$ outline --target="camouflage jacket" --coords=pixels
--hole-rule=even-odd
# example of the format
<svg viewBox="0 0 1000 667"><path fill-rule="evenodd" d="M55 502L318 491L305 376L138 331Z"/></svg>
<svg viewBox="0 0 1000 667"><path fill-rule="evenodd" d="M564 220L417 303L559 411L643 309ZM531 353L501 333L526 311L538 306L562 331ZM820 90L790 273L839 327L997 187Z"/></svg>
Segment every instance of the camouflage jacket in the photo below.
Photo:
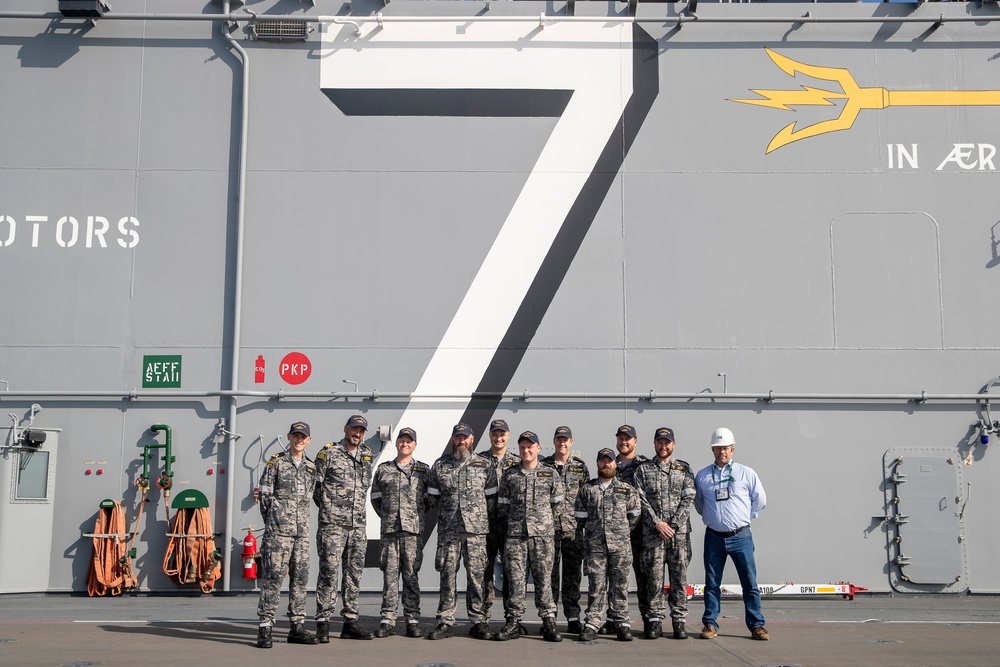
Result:
<svg viewBox="0 0 1000 667"><path fill-rule="evenodd" d="M438 545L449 543L454 535L461 533L484 535L489 531L489 514L496 504L497 480L493 467L480 456L472 456L464 461L457 460L449 453L438 459L432 467L427 484L428 497L438 510Z"/></svg>
<svg viewBox="0 0 1000 667"><path fill-rule="evenodd" d="M259 482L260 498L260 511L265 523L265 538L270 535L303 537L309 535L309 504L315 488L321 481L320 474L314 462L304 456L301 465L296 466L289 451L273 455L267 462Z"/></svg>
<svg viewBox="0 0 1000 667"><path fill-rule="evenodd" d="M356 451L356 457L349 454L344 442L325 444L316 457L316 463L321 473L322 483L316 488L314 499L319 509L319 526L332 525L360 528L366 526L366 510L365 505L367 493L372 480L372 471L374 458L371 450L364 444L359 445Z"/></svg>
<svg viewBox="0 0 1000 667"><path fill-rule="evenodd" d="M549 466L539 464L536 468L527 470L519 466L508 468L504 473L499 486L498 499L498 513L501 524L509 538L549 537L555 538L554 511L564 498L564 490L562 481L557 471Z"/></svg>
<svg viewBox="0 0 1000 667"><path fill-rule="evenodd" d="M380 464L375 472L372 485L371 500L373 506L381 519L381 533L386 534L399 532L422 535L424 526L424 516L429 506L426 491L430 467L425 463L413 459L407 466L400 467L394 459Z"/></svg>
<svg viewBox="0 0 1000 667"><path fill-rule="evenodd" d="M635 487L616 478L611 481L607 488L602 488L600 479L596 478L589 481L580 491L575 504L575 515L584 527L585 545L588 550L605 551L609 553L618 553L631 549L630 532L638 524L641 512L641 505L638 492Z"/></svg>
<svg viewBox="0 0 1000 667"><path fill-rule="evenodd" d="M565 464L557 464L553 456L548 456L541 460L543 464L551 466L556 469L562 480L564 488L564 497L562 501L555 509L555 532L559 535L573 535L578 528L578 524L574 512L574 505L580 490L590 478L589 469L583 460L572 455Z"/></svg>
<svg viewBox="0 0 1000 667"><path fill-rule="evenodd" d="M627 462L623 461L620 456L616 458L617 471L616 475L618 479L635 486L635 474L640 464L649 460L646 456L638 454Z"/></svg>
<svg viewBox="0 0 1000 667"><path fill-rule="evenodd" d="M481 457L487 461L492 465L498 484L502 479L505 472L510 468L519 465L521 460L519 456L508 451L505 451L504 455L500 457L494 456L489 448L485 451L477 453L477 456ZM500 519L498 513L499 509L497 504L491 505L489 518L490 522L490 531L497 532L503 532L505 525Z"/></svg>
<svg viewBox="0 0 1000 667"><path fill-rule="evenodd" d="M690 533L690 523L689 519L696 493L693 472L687 462L673 458L663 464L654 458L639 465L635 474L635 484L639 492L642 505L642 520L645 535L658 535L654 525L661 521L665 522L679 533Z"/></svg>

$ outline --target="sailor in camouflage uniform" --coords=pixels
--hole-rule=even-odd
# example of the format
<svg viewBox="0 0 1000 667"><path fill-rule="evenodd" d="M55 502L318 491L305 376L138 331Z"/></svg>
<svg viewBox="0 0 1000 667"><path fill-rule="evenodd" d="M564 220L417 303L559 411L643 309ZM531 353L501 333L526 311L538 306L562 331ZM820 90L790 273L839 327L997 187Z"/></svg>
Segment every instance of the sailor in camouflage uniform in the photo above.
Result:
<svg viewBox="0 0 1000 667"><path fill-rule="evenodd" d="M344 428L345 437L338 443L327 443L317 455L316 460L322 479L314 494L314 499L319 508L318 551L320 567L316 590L317 606L317 635L321 643L329 643L329 619L334 613L336 602L338 569L342 569L341 588L344 606L341 612L344 622L340 638L361 639L372 639L374 635L358 626L359 608L358 599L367 546L365 502L371 481L374 458L372 452L363 442L367 428L367 420L358 414L349 418Z"/></svg>
<svg viewBox="0 0 1000 667"><path fill-rule="evenodd" d="M498 516L498 506L493 504L489 518L490 527L486 543L486 562L484 587L486 596L485 601L485 612L489 621L495 596L495 589L493 584L495 568L498 558L502 560L506 537L505 526ZM502 419L496 419L491 422L489 431L490 449L477 454L489 461L494 470L498 484L506 470L521 463L519 457L506 449L510 434L508 423ZM505 609L508 603L510 592L506 575L504 573L502 584L503 605Z"/></svg>
<svg viewBox="0 0 1000 667"><path fill-rule="evenodd" d="M580 605L583 553L583 536L574 514L574 506L579 491L590 479L589 468L583 460L570 454L573 441L572 430L567 426L559 426L555 431L553 439L554 454L543 459L541 463L554 467L562 479L565 497L555 510L555 545L552 578L553 598L558 606L561 591L563 608L570 634L579 634L581 629L580 618Z"/></svg>
<svg viewBox="0 0 1000 667"><path fill-rule="evenodd" d="M289 577L289 594L288 615L291 625L287 643L316 644L318 639L304 629L309 560L309 508L314 489L320 479L317 467L303 452L311 440L309 424L295 421L290 427L288 435L289 450L272 456L266 465L259 483L260 509L265 525L261 548L262 573L260 583L261 590L258 608L259 623L257 647L272 648L272 629L279 600L282 581L287 573Z"/></svg>
<svg viewBox="0 0 1000 667"><path fill-rule="evenodd" d="M438 510L438 541L435 559L435 568L440 574L440 596L437 614L438 624L428 635L428 639L437 640L452 637L457 605L456 588L457 572L460 562L464 560L467 577L466 601L468 617L473 624L469 634L478 639L493 639L485 609L484 575L486 560L486 538L489 528L489 513L496 501L497 481L494 470L486 460L473 454L474 436L470 426L460 423L454 427L451 440L452 452L441 457L432 466L427 489L428 496Z"/></svg>
<svg viewBox="0 0 1000 667"><path fill-rule="evenodd" d="M506 539L504 555L505 577L510 587L509 599L505 609L506 623L496 638L503 641L520 637L520 620L524 614L528 572L529 567L534 581L534 601L543 625L543 636L547 641L558 642L563 640L556 628L555 617L557 609L551 590L551 582L555 545L554 509L563 499L564 492L561 478L555 469L540 463L538 457L540 447L537 434L526 430L518 438L521 464L506 470L501 481L498 495L499 517L506 529Z"/></svg>
<svg viewBox="0 0 1000 667"><path fill-rule="evenodd" d="M397 457L378 466L375 472L372 487L371 502L381 520L380 566L384 574L384 583L380 625L374 636L380 638L394 635L399 599L399 580L402 575L403 587L403 601L407 637L422 637L422 632L419 626L420 610L419 570L422 564L424 516L428 507L426 494L427 480L430 470L427 464L412 458L417 444L415 431L408 427L400 430L396 439Z"/></svg>
<svg viewBox="0 0 1000 667"><path fill-rule="evenodd" d="M647 574L647 587L646 597L650 602L650 614L644 621L644 636L648 639L659 638L662 633L662 622L665 618L665 607L662 593L664 563L668 566L670 587L669 604L674 639L686 639L685 621L687 614L687 568L691 554L690 533L690 516L696 493L693 472L687 462L673 458L675 439L673 429L662 427L655 432L654 441L656 457L639 465L635 474L635 483L639 491L642 504L643 549L641 559L642 570Z"/></svg>
<svg viewBox="0 0 1000 667"><path fill-rule="evenodd" d="M589 578L588 603L585 622L580 634L580 641L594 641L602 625L605 608L619 640L632 642L628 606L628 573L633 557L629 532L638 524L641 511L639 495L635 487L616 478L615 452L609 448L599 450L597 461L598 477L588 482L580 491L575 504L575 515L584 527L585 570Z"/></svg>
<svg viewBox="0 0 1000 667"><path fill-rule="evenodd" d="M637 437L636 431L633 426L625 424L619 427L616 433L616 446L618 453L616 460L617 476L619 480L635 486L635 473L640 464L649 460L646 456L636 453ZM638 609L644 621L649 617L650 609L650 600L648 596L649 585L647 579L647 572L643 569L640 556L642 552L643 538L643 530L641 525L636 525L633 529L631 535L631 546L634 559L632 564L637 586Z"/></svg>

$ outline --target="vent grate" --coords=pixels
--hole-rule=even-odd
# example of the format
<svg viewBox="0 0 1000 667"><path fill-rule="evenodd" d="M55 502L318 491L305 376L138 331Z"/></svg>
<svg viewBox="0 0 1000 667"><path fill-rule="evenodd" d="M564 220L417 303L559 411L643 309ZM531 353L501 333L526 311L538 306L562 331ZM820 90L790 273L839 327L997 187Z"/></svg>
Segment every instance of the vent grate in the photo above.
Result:
<svg viewBox="0 0 1000 667"><path fill-rule="evenodd" d="M271 19L258 19L252 23L252 34L255 39L270 41L303 41L307 39L308 31L306 22Z"/></svg>

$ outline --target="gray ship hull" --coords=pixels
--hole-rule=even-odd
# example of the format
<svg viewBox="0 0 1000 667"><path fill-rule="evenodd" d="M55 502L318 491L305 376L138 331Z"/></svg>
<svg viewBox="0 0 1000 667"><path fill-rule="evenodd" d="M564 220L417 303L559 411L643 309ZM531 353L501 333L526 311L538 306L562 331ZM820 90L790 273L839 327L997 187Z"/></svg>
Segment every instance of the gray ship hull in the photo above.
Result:
<svg viewBox="0 0 1000 667"><path fill-rule="evenodd" d="M347 416L360 412L372 423L368 444L386 459L398 428L411 425L421 435L416 457L431 462L446 449L452 424L467 420L480 437L493 415L545 435L569 423L578 454L590 462L623 422L637 426L641 452L651 456L654 428L671 425L678 435L677 455L697 469L710 463L709 434L724 425L737 434L736 459L758 471L768 491L768 509L754 524L760 582L845 582L891 593L1000 592L996 567L996 426L987 401L1000 365L997 176L1000 14L994 5L800 4L661 4L573 3L494 2L260 3L248 8L163 1L152 16L143 1L122 0L95 22L59 16L57 3L1 0L0 79L7 94L0 113L0 401L11 416L0 432L0 563L23 562L23 568L0 567L0 592L85 590L94 516L102 499L121 499L134 519L144 446L164 440L150 425L169 424L173 435L173 492L195 489L208 497L225 564L219 590L252 590L239 557L245 527L262 525L253 495L264 459L281 449L290 421L309 421L316 445L340 439ZM153 486L135 542L140 590L177 589L161 571L168 500ZM690 582L703 581L697 517ZM366 569L364 587L380 589L381 572ZM425 565L423 585L435 589L438 575ZM43 444L22 439L25 430L46 433ZM154 480L165 464L149 461Z"/></svg>

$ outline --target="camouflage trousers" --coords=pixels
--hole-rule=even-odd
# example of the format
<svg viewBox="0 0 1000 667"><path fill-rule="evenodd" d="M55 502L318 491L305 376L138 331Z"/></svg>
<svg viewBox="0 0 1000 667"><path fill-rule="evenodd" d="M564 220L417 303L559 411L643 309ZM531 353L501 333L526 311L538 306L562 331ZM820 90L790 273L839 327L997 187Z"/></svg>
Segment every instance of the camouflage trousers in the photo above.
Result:
<svg viewBox="0 0 1000 667"><path fill-rule="evenodd" d="M467 577L466 605L469 621L475 624L488 622L485 608L484 573L486 561L486 536L463 533L441 536L447 541L438 545L435 558L435 570L440 573L440 595L437 616L439 622L449 625L454 625L457 605L457 572L461 561L464 561Z"/></svg>
<svg viewBox="0 0 1000 667"><path fill-rule="evenodd" d="M381 614L382 622L396 623L399 599L399 582L402 577L403 588L402 597L405 618L409 621L418 621L420 616L420 596L419 573L423 557L423 538L418 534L400 533L382 534L380 544L380 568L383 572L384 581Z"/></svg>
<svg viewBox="0 0 1000 667"><path fill-rule="evenodd" d="M504 557L503 553L506 536L504 531L490 531L486 537L486 559L484 571L484 588L485 594L484 608L487 621L490 617L495 597L494 577L498 560L503 561ZM507 608L510 593L510 589L505 570L502 566L502 589L503 608Z"/></svg>
<svg viewBox="0 0 1000 667"><path fill-rule="evenodd" d="M666 607L662 593L664 578L664 564L667 568L670 588L668 602L672 621L681 621L686 619L688 611L686 589L687 570L691 554L690 533L678 533L669 540L662 540L658 534L646 535L641 560L642 569L648 574L646 581L647 585L646 596L650 604L650 620L664 620L666 616Z"/></svg>
<svg viewBox="0 0 1000 667"><path fill-rule="evenodd" d="M309 574L310 543L308 535L300 537L266 535L262 541L261 552L260 600L258 606L258 614L261 624L273 625L280 598L281 585L287 573L289 577L289 593L288 616L291 622L300 622L305 618L306 604L306 590Z"/></svg>
<svg viewBox="0 0 1000 667"><path fill-rule="evenodd" d="M644 570L641 560L641 556L643 548L643 527L640 523L631 533L630 539L632 553L635 557L632 564L637 586L637 593L638 609L642 619L649 619L651 601L649 595L648 570Z"/></svg>
<svg viewBox="0 0 1000 667"><path fill-rule="evenodd" d="M342 570L340 589L344 605L340 613L345 620L357 621L359 614L359 593L367 546L367 535L364 527L354 528L332 525L320 526L317 536L319 563L319 571L316 590L317 609L316 621L328 620L333 617L336 604L337 589L335 588L338 570Z"/></svg>
<svg viewBox="0 0 1000 667"><path fill-rule="evenodd" d="M581 530L566 536L556 534L551 582L553 599L557 606L561 595L563 610L567 621L579 620L581 611L580 603L583 559L583 535Z"/></svg>
<svg viewBox="0 0 1000 667"><path fill-rule="evenodd" d="M504 556L505 580L509 582L510 592L508 601L505 607L505 615L508 620L520 620L526 609L526 601L527 576L530 569L534 584L534 602L540 618L556 615L557 610L551 587L551 579L555 549L553 537L508 537L505 546Z"/></svg>
<svg viewBox="0 0 1000 667"><path fill-rule="evenodd" d="M604 550L588 550L585 559L585 573L589 576L588 607L586 611L586 624L599 629L603 624L604 612L606 608L608 620L618 624L629 624L628 594L629 570L633 563L632 553L626 544L623 549L615 552Z"/></svg>

